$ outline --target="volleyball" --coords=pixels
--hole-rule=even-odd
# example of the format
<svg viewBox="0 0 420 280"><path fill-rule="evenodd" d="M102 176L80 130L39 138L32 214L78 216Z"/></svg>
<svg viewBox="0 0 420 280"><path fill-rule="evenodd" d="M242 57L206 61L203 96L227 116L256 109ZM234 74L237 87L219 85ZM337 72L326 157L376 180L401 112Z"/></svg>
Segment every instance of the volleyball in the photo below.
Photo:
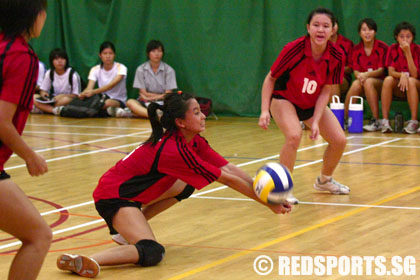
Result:
<svg viewBox="0 0 420 280"><path fill-rule="evenodd" d="M279 163L271 162L266 164L257 170L256 177L253 183L253 188L255 193L262 201L266 203L277 204L282 204L285 200L289 194L293 187L293 179L287 167Z"/></svg>

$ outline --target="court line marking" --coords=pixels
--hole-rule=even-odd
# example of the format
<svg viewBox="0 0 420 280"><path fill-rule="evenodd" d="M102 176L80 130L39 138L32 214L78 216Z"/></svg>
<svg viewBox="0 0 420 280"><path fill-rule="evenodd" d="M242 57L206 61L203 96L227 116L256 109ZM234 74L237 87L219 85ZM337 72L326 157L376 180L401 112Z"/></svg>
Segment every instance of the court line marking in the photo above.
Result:
<svg viewBox="0 0 420 280"><path fill-rule="evenodd" d="M405 149L403 148L416 149L420 149L420 146L416 146L400 145L384 145L380 147L387 148L400 148ZM347 146L367 146L370 144L361 144L349 143L351 144L347 144Z"/></svg>
<svg viewBox="0 0 420 280"><path fill-rule="evenodd" d="M140 144L140 142L136 142L138 143L133 143L119 146L108 148L106 148L98 150L82 153L71 155L60 157L50 159L46 160L46 162L50 162L59 161L59 160L72 158L86 155L98 153L112 150L119 149L127 147L136 145L136 146ZM12 166L14 167L5 168L5 170L10 170L19 168L24 167L26 167L26 164L21 164L23 165Z"/></svg>
<svg viewBox="0 0 420 280"><path fill-rule="evenodd" d="M343 153L343 156L355 153L380 146L384 144L385 144L401 140L401 138L395 138L390 140L371 145L370 146L361 148ZM217 188L206 191L201 192L191 196L192 197L196 197L201 195L228 188L226 185ZM295 166L294 169L296 169L308 166L319 163L323 161L323 159L319 159L319 160L312 161L310 162ZM277 156L279 155L276 155L276 156L272 156L257 160L251 161L250 163L255 163L273 158ZM247 165L249 165L249 163L245 163L246 164L238 164L237 166L239 167ZM302 150L308 150L305 148L303 149L299 149L298 152ZM324 145L329 144L327 143L323 143ZM315 146L319 146L321 144L319 144Z"/></svg>
<svg viewBox="0 0 420 280"><path fill-rule="evenodd" d="M124 145L125 146L120 146L103 149L85 153L81 153L57 158L48 159L47 162L55 161L65 159L72 158L89 154L102 152L103 151L114 150L122 147L126 147L132 145L138 145L141 143L136 141L136 143ZM127 137L127 135L120 135L120 136L111 137L102 139L89 141L80 143L78 143L51 148L40 150L35 151L37 152L41 152L71 147L86 144L94 143L102 141L111 140L124 137ZM266 160L277 156L279 155L271 156L239 165L237 166L243 166ZM319 144L300 149L297 152L315 148L329 144L327 143L322 143ZM10 170L23 167L26 167L26 164L5 168L5 170ZM141 134L149 132L147 131L143 132L140 132L129 134L128 135Z"/></svg>
<svg viewBox="0 0 420 280"><path fill-rule="evenodd" d="M60 135L73 135L92 136L97 136L112 137L117 136L114 134L107 134L89 133L80 133L64 132L60 132L42 131L25 131L24 134L37 134ZM134 136L128 136L127 134L127 137L136 137Z"/></svg>
<svg viewBox="0 0 420 280"><path fill-rule="evenodd" d="M56 235L65 232L67 232L76 229L92 225L103 222L105 221L103 219L93 221L82 224L81 224L63 229L55 231L51 234ZM20 241L16 241L5 245L0 246L0 250L15 246L21 245L23 243Z"/></svg>
<svg viewBox="0 0 420 280"><path fill-rule="evenodd" d="M103 149L85 153L67 156L48 160L46 162L59 160L78 156L88 154L98 153L105 150L115 149L128 146L134 145L139 143L134 143L125 145L111 148ZM388 141L383 142L359 149L354 150L343 154L349 154L368 149L385 143L392 142L400 140L400 138L396 138ZM60 211L68 209L74 208L93 203L93 201L86 202L71 206L53 210L48 212L49 214ZM279 156L277 154L272 156L271 156L260 159L237 165L239 167L244 166L263 161ZM227 188L227 186L223 186L216 188L193 195L190 197L196 197L208 193ZM329 143L321 143L316 145L310 146L304 148L298 149L298 152L307 150L327 145ZM322 159L297 166L295 169L303 167L317 163L322 161ZM92 221L91 222L68 228L71 230L86 226L91 225ZM13 246L21 244L20 241L17 241L6 245L0 246L0 249L4 248L9 245ZM20 165L4 170L8 170L12 169L27 166L25 165ZM57 232L60 233L68 230L67 228ZM100 222L104 220L98 220L93 222L94 223ZM352 136L347 138L350 139L354 137ZM40 215L43 216L43 214Z"/></svg>
<svg viewBox="0 0 420 280"><path fill-rule="evenodd" d="M35 152L39 153L49 151L60 149L62 149L72 147L89 144L105 141L112 140L120 138L129 137L135 135L139 135L147 133L148 131L144 132L138 132L124 135L120 135L106 138L101 139L97 139L88 141L70 144L66 145L43 149L35 150ZM14 154L10 157L15 157L18 155Z"/></svg>
<svg viewBox="0 0 420 280"><path fill-rule="evenodd" d="M43 213L40 215L42 216L54 213L79 207L95 203L92 199L91 201L85 202L78 204L61 208L62 209L57 209ZM204 191L201 192L191 196L192 197L197 197L202 195L220 190L227 188L227 186L219 186L221 187L214 188L210 190ZM239 164L236 166L240 167L267 160L278 156L279 155L274 155L272 156L267 157L257 160L252 161L245 163ZM323 143L311 146L300 149L298 149L298 153L299 152L327 145L329 143ZM295 167L295 169L302 167L304 167L304 165L300 165ZM96 151L93 151L88 153L96 152L100 152L100 150Z"/></svg>
<svg viewBox="0 0 420 280"><path fill-rule="evenodd" d="M420 207L416 207L396 206L376 205L362 204L340 203L318 202L307 202L299 200L299 201L298 205L302 204L303 205L320 205L329 206L350 207L360 207L373 208L392 209L413 210L420 210ZM200 197L195 197L193 198L206 199L224 200L241 201L250 201L250 202L254 201L254 200L247 198L236 198L224 197L202 196L198 196Z"/></svg>
<svg viewBox="0 0 420 280"><path fill-rule="evenodd" d="M396 137L390 136L368 136L362 135L364 136L351 135L355 138L362 139L366 138L367 139L391 139ZM401 138L404 140L411 140L420 141L420 138L415 136L411 137L410 138L408 134L407 137Z"/></svg>
<svg viewBox="0 0 420 280"><path fill-rule="evenodd" d="M68 125L62 124L58 125L48 124L36 124L28 123L24 126L31 126L50 127L58 127L81 128L94 128L101 129L103 130L104 128L108 129L112 129L131 130L147 130L151 131L151 129L150 128L132 127L134 126L129 127L125 127L119 126L115 127L109 126L103 127L105 126L97 126L77 125Z"/></svg>
<svg viewBox="0 0 420 280"><path fill-rule="evenodd" d="M267 242L261 244L248 250L260 250L268 247L299 236L309 232L331 224L340 221L357 214L365 211L371 209L370 207L365 207L352 210L340 215L331 218L311 226L306 227L302 229L286 235ZM168 278L168 280L178 280L204 271L217 266L233 260L248 254L253 253L253 251L243 251L218 260L214 261L210 263L175 276ZM407 195L420 190L420 186L416 186L404 192L396 194L378 201L370 204L374 205L379 205L396 199Z"/></svg>

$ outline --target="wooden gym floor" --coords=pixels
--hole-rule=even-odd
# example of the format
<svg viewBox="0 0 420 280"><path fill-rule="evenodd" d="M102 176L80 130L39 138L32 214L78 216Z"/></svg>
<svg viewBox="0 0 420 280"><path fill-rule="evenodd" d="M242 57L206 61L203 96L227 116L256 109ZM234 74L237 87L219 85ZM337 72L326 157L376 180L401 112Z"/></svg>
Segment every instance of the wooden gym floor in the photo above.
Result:
<svg viewBox="0 0 420 280"><path fill-rule="evenodd" d="M99 279L317 279L317 276L279 276L278 257L283 256L385 256L389 264L393 256L413 256L416 260L417 274L420 274L420 135L370 133L348 134L348 145L333 178L351 187L351 194L347 196L331 195L317 192L311 187L320 170L323 152L327 144L323 140L311 141L306 129L299 149L294 176L294 195L302 201L289 215L274 215L266 208L217 183L195 192L194 196L152 219L150 223L158 240L166 246L166 257L157 267L144 268L131 265L102 268ZM115 245L111 241L106 227L94 208L91 194L102 174L149 136L150 128L148 120L128 119L70 119L44 115L31 115L23 135L31 147L41 153L48 161L49 173L40 177L30 177L22 160L14 155L5 168L25 192L53 229L54 240L38 279L79 279L75 275L57 270L55 263L57 255L64 252L88 255ZM253 176L256 170L267 161L276 161L284 138L273 122L267 132L258 127L256 118L223 118L207 120L207 130L203 134L215 150ZM7 234L0 232L0 278L5 280L11 260L19 244ZM254 262L262 254L274 260L274 270L266 276L261 276L254 271ZM418 279L419 276L342 276L334 269L331 275L323 279Z"/></svg>

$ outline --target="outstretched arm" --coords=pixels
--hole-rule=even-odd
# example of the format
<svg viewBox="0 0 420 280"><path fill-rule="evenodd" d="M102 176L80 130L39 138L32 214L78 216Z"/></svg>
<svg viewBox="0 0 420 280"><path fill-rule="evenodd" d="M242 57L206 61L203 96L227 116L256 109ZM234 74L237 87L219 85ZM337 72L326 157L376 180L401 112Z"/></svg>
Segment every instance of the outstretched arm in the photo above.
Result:
<svg viewBox="0 0 420 280"><path fill-rule="evenodd" d="M283 205L276 205L266 204L259 199L255 194L252 188L251 183L246 181L240 177L227 172L222 169L221 175L217 181L226 185L233 189L254 200L270 208L273 212L277 214L282 213L282 214L291 212L291 206L286 200Z"/></svg>

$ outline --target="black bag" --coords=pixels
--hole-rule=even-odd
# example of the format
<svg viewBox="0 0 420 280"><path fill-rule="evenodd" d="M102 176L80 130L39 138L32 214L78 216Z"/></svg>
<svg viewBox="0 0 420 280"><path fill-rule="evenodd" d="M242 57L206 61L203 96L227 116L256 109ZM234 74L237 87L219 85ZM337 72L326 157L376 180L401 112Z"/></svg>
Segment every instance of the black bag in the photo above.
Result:
<svg viewBox="0 0 420 280"><path fill-rule="evenodd" d="M200 97L196 97L197 102L199 103L201 112L207 117L208 116L212 113L212 100L208 98Z"/></svg>
<svg viewBox="0 0 420 280"><path fill-rule="evenodd" d="M66 117L81 118L87 118L99 116L102 109L106 100L106 96L101 94L96 94L91 97L83 99L78 98L74 98L69 104L65 106L61 109L60 116Z"/></svg>

